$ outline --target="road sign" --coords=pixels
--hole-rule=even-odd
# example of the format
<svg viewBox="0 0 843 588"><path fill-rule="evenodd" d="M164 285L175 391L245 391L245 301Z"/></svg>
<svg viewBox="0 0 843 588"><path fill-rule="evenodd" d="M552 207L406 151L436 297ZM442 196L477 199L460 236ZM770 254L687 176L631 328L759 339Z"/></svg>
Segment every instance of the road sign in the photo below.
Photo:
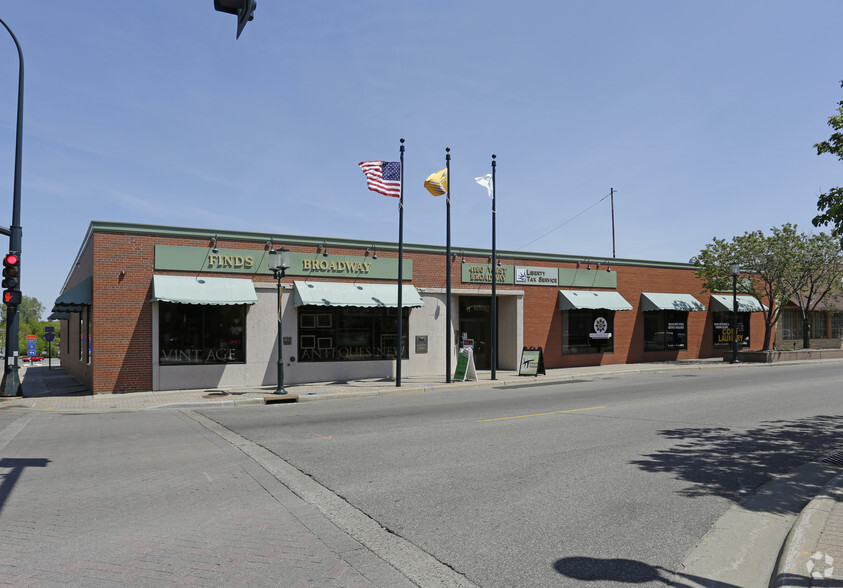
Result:
<svg viewBox="0 0 843 588"><path fill-rule="evenodd" d="M48 342L52 342L54 340L55 334L52 332L46 332L44 336L46 341Z"/></svg>
<svg viewBox="0 0 843 588"><path fill-rule="evenodd" d="M27 335L27 339L28 355L31 356L36 356L37 336L35 335Z"/></svg>
<svg viewBox="0 0 843 588"><path fill-rule="evenodd" d="M55 327L53 326L45 326L45 332L47 333L51 333L55 331Z"/></svg>

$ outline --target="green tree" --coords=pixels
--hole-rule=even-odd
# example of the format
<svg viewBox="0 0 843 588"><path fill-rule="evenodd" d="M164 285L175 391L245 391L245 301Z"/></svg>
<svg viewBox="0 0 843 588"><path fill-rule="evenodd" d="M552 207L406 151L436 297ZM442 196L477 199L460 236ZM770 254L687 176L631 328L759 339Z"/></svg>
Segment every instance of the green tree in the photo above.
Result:
<svg viewBox="0 0 843 588"><path fill-rule="evenodd" d="M818 210L821 214L817 215L812 221L814 226L820 226L831 225L835 236L843 238L843 187L838 186L819 196L817 206ZM835 130L827 141L823 141L814 145L819 156L826 153L837 156L843 162L843 99L838 104L837 113L829 117L827 124ZM840 85L843 87L843 80Z"/></svg>
<svg viewBox="0 0 843 588"><path fill-rule="evenodd" d="M843 259L839 242L833 237L824 233L816 235L800 235L800 246L793 259L793 266L785 277L785 286L793 292L792 301L799 307L803 328L803 348L810 349L810 312L829 309L841 294L841 278L843 278Z"/></svg>
<svg viewBox="0 0 843 588"><path fill-rule="evenodd" d="M760 231L747 232L728 241L716 238L702 250L696 260L696 276L702 280L704 290L710 292L730 292L732 288L732 279L730 275L730 265L737 263L741 266L742 278L737 281L737 289L739 293L752 296L765 306L763 313L765 331L762 350L769 350L772 337L772 330L780 315L782 307L794 296L793 283L790 277L797 262L803 239L798 233L796 225L786 224L779 228L773 227L769 236Z"/></svg>
<svg viewBox="0 0 843 588"><path fill-rule="evenodd" d="M47 344L44 338L44 326L51 325L55 328L56 338L50 346L55 352L58 348L60 322L56 321L51 322L40 320L46 310L44 306L36 297L23 296L21 304L18 309L19 327L18 352L22 355L26 355L28 351L27 342L27 335L36 335L38 339L36 353L40 355L46 355ZM0 305L0 317L5 328L6 314L6 305Z"/></svg>

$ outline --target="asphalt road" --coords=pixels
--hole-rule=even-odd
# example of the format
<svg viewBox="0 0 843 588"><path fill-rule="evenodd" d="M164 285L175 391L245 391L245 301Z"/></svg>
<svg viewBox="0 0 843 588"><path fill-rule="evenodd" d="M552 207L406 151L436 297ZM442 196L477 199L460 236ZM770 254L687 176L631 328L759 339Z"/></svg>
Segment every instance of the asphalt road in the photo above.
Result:
<svg viewBox="0 0 843 588"><path fill-rule="evenodd" d="M450 391L235 409L203 411L203 415L277 454L391 530L482 586L661 586L687 553L727 509L776 475L842 447L843 407L840 396L842 374L837 364L784 365L722 370L670 372L547 384L525 378L525 387Z"/></svg>

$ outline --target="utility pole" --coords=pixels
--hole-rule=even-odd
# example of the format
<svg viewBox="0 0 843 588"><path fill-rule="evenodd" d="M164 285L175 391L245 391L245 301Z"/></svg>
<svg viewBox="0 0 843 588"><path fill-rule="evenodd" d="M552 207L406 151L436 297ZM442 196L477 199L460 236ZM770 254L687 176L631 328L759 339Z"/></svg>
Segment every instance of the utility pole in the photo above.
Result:
<svg viewBox="0 0 843 588"><path fill-rule="evenodd" d="M23 117L24 62L21 47L13 32L1 18L0 23L7 29L15 44L19 57L19 71L16 140L12 222L10 228L0 227L0 233L9 236L9 247L10 253L18 256L17 262L19 266L22 238L22 228L20 224L21 202L22 125ZM6 354L2 382L0 382L0 396L23 396L19 375L18 354L18 338L19 328L18 305L21 299L20 288L20 279L18 274L16 285L4 292L3 299L7 303L6 326Z"/></svg>

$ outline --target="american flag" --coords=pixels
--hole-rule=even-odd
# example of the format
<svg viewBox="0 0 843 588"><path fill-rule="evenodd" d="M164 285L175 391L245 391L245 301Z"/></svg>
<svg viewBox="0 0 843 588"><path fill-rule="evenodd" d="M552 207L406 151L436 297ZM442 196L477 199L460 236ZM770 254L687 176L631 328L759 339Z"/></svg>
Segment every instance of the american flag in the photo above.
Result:
<svg viewBox="0 0 843 588"><path fill-rule="evenodd" d="M385 196L400 197L401 181L400 162L370 161L365 161L358 164L366 176L369 190L377 192Z"/></svg>

